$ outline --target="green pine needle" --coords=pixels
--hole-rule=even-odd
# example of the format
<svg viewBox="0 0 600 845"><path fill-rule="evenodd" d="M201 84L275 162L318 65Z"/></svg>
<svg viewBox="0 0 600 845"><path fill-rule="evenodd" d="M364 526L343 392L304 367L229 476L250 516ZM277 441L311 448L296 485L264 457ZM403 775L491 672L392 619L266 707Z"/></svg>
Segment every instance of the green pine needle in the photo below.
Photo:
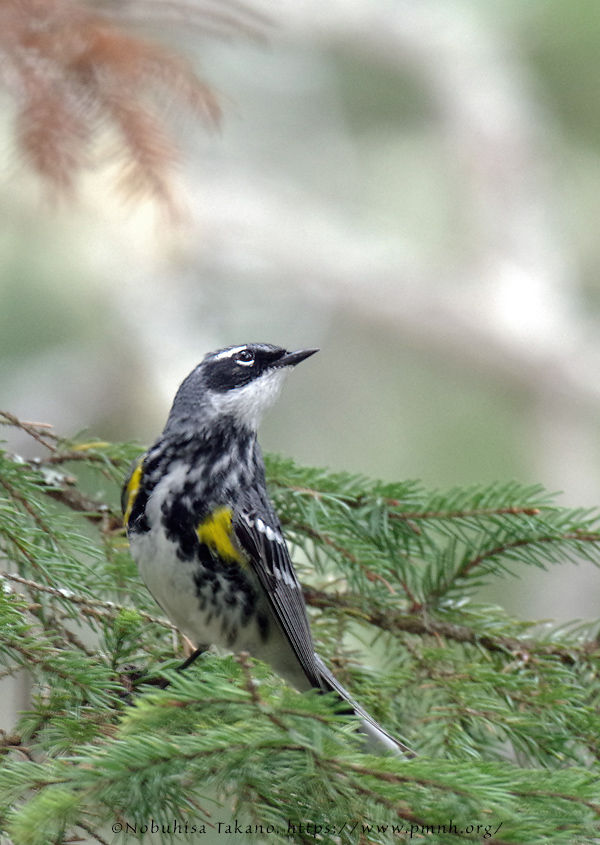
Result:
<svg viewBox="0 0 600 845"><path fill-rule="evenodd" d="M257 661L206 653L182 675L175 670L185 654L178 636L144 588L129 557L118 511L119 484L140 447L135 444L106 444L85 435L65 442L4 412L0 422L20 428L45 447L45 457L34 460L0 452L0 690L26 668L31 685L30 703L10 732L0 735L0 826L8 840L29 845L65 843L79 837L108 843L120 829L122 840L154 831L156 842L180 841L185 825L220 836L236 819L251 841L277 843L327 841L385 843L401 841L523 843L588 843L600 838L600 650L597 621L555 627L516 620L500 608L480 601L478 589L532 566L544 569L569 562L600 563L600 518L595 511L564 509L543 489L513 482L431 493L416 482L381 484L362 477L305 468L271 455L267 460L268 481L303 583L318 650L369 711L420 753L411 761L364 755L357 726L332 696L295 693Z"/></svg>

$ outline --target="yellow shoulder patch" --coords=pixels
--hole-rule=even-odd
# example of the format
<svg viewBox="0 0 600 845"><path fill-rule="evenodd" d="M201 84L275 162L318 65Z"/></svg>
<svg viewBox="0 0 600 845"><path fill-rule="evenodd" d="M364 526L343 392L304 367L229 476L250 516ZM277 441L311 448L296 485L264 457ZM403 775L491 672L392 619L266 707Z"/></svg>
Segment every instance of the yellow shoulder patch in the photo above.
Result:
<svg viewBox="0 0 600 845"><path fill-rule="evenodd" d="M200 542L206 545L225 561L233 561L241 564L245 561L244 557L233 541L232 520L232 510L224 506L216 509L198 525L196 530Z"/></svg>
<svg viewBox="0 0 600 845"><path fill-rule="evenodd" d="M143 469L143 456L141 456L133 468L128 479L127 479L123 493L124 517L124 522L127 527L136 497L140 487Z"/></svg>

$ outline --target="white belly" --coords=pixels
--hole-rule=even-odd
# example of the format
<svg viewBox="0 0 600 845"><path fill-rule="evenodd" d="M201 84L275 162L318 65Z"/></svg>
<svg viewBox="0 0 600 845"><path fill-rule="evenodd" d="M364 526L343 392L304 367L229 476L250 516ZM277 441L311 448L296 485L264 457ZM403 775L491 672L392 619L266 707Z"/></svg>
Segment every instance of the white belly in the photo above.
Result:
<svg viewBox="0 0 600 845"><path fill-rule="evenodd" d="M173 624L197 647L213 645L225 650L236 652L246 651L256 658L264 661L296 688L302 690L309 689L310 685L291 647L281 632L269 608L260 602L263 613L268 616L269 635L265 638L255 618L243 623L243 613L228 605L226 614L216 612L213 606L202 607L202 602L194 577L200 567L197 561L182 561L177 557L175 544L160 531L152 530L144 534L133 534L130 538L131 553L136 561L141 576L153 597Z"/></svg>

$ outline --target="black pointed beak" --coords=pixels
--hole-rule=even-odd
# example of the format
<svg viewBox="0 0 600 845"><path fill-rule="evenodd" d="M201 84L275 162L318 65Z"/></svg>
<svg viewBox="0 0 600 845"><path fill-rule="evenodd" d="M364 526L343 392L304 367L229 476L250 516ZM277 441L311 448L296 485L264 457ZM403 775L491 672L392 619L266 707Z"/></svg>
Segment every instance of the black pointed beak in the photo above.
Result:
<svg viewBox="0 0 600 845"><path fill-rule="evenodd" d="M278 367L294 366L319 351L317 348L312 348L291 352L287 352L272 365L274 367L280 368Z"/></svg>

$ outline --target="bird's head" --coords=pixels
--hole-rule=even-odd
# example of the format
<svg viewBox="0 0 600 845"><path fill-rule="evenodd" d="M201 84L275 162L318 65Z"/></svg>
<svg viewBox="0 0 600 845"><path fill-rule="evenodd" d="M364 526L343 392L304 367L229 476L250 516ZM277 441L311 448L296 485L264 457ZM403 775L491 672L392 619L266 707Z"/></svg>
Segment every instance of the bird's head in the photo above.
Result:
<svg viewBox="0 0 600 845"><path fill-rule="evenodd" d="M232 417L237 424L255 432L263 414L275 401L286 374L296 365L319 350L313 348L290 352L283 348L269 344L252 343L222 349L208 354L184 381L177 392L165 431L184 427L205 428L215 424L221 418Z"/></svg>

